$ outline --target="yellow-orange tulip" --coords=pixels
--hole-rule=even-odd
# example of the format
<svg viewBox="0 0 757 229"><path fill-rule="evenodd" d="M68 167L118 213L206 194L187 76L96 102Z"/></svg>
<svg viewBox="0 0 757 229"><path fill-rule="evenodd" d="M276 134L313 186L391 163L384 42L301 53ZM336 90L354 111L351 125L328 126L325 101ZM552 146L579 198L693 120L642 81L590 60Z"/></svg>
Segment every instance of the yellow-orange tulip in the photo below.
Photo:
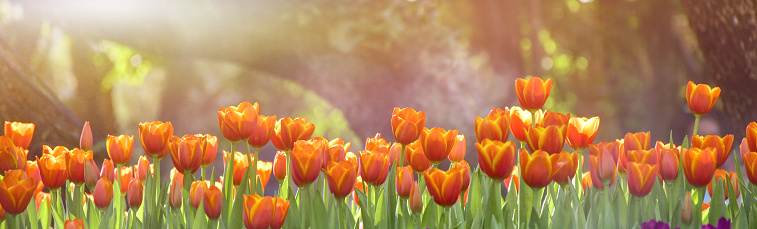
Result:
<svg viewBox="0 0 757 229"><path fill-rule="evenodd" d="M508 116L504 115L495 112L483 118L476 117L474 124L477 140L477 142L481 142L485 139L488 139L496 141L501 141L503 142L507 140L509 132Z"/></svg>
<svg viewBox="0 0 757 229"><path fill-rule="evenodd" d="M140 179L133 179L129 184L127 199L128 203L131 208L138 208L141 206L143 197L143 191L144 187Z"/></svg>
<svg viewBox="0 0 757 229"><path fill-rule="evenodd" d="M458 162L453 163L454 165L454 169L459 169L463 175L463 180L462 191L467 191L469 187L471 178L470 177L470 167L467 161L463 160ZM467 198L467 193L466 196Z"/></svg>
<svg viewBox="0 0 757 229"><path fill-rule="evenodd" d="M742 159L744 162L746 170L746 173L747 177L752 184L757 184L757 152L742 152Z"/></svg>
<svg viewBox="0 0 757 229"><path fill-rule="evenodd" d="M66 163L68 174L68 179L75 184L80 185L85 182L85 177L86 161L93 159L93 151L86 151L76 148L69 151L66 155Z"/></svg>
<svg viewBox="0 0 757 229"><path fill-rule="evenodd" d="M113 189L112 184L106 177L102 177L97 183L94 189L93 194L94 202L97 207L101 209L104 209L110 206L113 196Z"/></svg>
<svg viewBox="0 0 757 229"><path fill-rule="evenodd" d="M747 147L749 150L749 152L757 152L757 122L752 122L750 123L749 123L746 129L746 137Z"/></svg>
<svg viewBox="0 0 757 229"><path fill-rule="evenodd" d="M531 127L532 123L532 115L529 111L521 109L520 107L514 106L509 109L509 126L511 131L513 135L518 141L525 142L527 137L526 134L526 130Z"/></svg>
<svg viewBox="0 0 757 229"><path fill-rule="evenodd" d="M323 165L322 169L327 169L329 162L339 162L345 160L346 151L347 153L351 145L350 141L346 143L340 138L336 138L329 142L328 147L326 151L326 156L323 161Z"/></svg>
<svg viewBox="0 0 757 229"><path fill-rule="evenodd" d="M514 164L516 152L514 143L510 141L505 142L497 141L493 141L486 139L482 142L475 144L478 152L478 162L481 170L494 180L500 180L508 177L511 173Z"/></svg>
<svg viewBox="0 0 757 229"><path fill-rule="evenodd" d="M193 208L198 208L205 194L205 193L208 189L209 184L205 181L199 180L198 181L194 181L191 185L190 192L190 203Z"/></svg>
<svg viewBox="0 0 757 229"><path fill-rule="evenodd" d="M133 136L122 135L118 136L108 135L106 145L107 150L109 156L113 162L117 166L122 166L126 164L130 161L133 151Z"/></svg>
<svg viewBox="0 0 757 229"><path fill-rule="evenodd" d="M457 201L462 189L463 181L463 177L462 170L456 169L451 169L446 172L435 168L428 171L424 172L424 176L427 186L426 186L429 193L437 204L443 207L450 207Z"/></svg>
<svg viewBox="0 0 757 229"><path fill-rule="evenodd" d="M519 169L518 165L514 165L512 168L512 171L509 176L505 178L503 182L508 190L510 190L510 189L511 180L514 185L515 185L515 189L517 193L518 192L520 183L519 182Z"/></svg>
<svg viewBox="0 0 757 229"><path fill-rule="evenodd" d="M286 153L282 151L277 151L273 162L273 173L277 180L281 181L280 182L284 180L287 174L286 163Z"/></svg>
<svg viewBox="0 0 757 229"><path fill-rule="evenodd" d="M179 172L184 173L190 172L192 175L200 166L203 151L202 150L202 139L194 135L184 135L182 138L174 137L170 144L170 150L172 162Z"/></svg>
<svg viewBox="0 0 757 229"><path fill-rule="evenodd" d="M658 171L658 165L652 165L644 163L638 163L633 161L629 161L628 165L627 174L627 183L629 191L632 195L639 197L643 197L647 195L651 190L656 180Z"/></svg>
<svg viewBox="0 0 757 229"><path fill-rule="evenodd" d="M270 140L274 132L274 128L276 124L277 117L276 115L270 116L259 115L255 124L252 135L247 141L249 145L258 150L267 144Z"/></svg>
<svg viewBox="0 0 757 229"><path fill-rule="evenodd" d="M713 197L713 185L714 185L713 181L717 181L723 183L721 182L727 181L731 182L731 185L734 191L734 194L738 197L740 194L739 186L738 182L737 175L734 171L728 172L722 169L716 169L714 174L714 178L707 186L707 190L710 196ZM724 182L722 185L724 189L723 189L725 196L726 201L729 196L729 192L727 186Z"/></svg>
<svg viewBox="0 0 757 229"><path fill-rule="evenodd" d="M690 80L687 85L686 96L686 100L690 110L695 116L700 117L708 113L712 108L717 101L719 97L721 91L719 87L712 88L706 84L695 84Z"/></svg>
<svg viewBox="0 0 757 229"><path fill-rule="evenodd" d="M44 189L44 184L42 181L40 172L38 164L38 158L37 160L31 161L27 161L26 168L26 172L29 177L35 180L35 186L36 184L35 192L35 196Z"/></svg>
<svg viewBox="0 0 757 229"><path fill-rule="evenodd" d="M217 137L209 134L200 134L196 136L201 139L201 145L202 155L200 161L200 167L206 167L212 163L215 159L218 151L218 146Z"/></svg>
<svg viewBox="0 0 757 229"><path fill-rule="evenodd" d="M564 145L566 133L567 133L567 124L562 126L535 127L529 128L526 132L527 137L526 139L528 147L530 152L534 152L538 150L544 151L551 155L561 152Z"/></svg>
<svg viewBox="0 0 757 229"><path fill-rule="evenodd" d="M606 183L612 184L615 179L616 175L615 171L617 162L617 156L620 149L618 141L614 141L612 142L602 142L595 145L591 144L589 145L590 155L590 169L593 186L604 190Z"/></svg>
<svg viewBox="0 0 757 229"><path fill-rule="evenodd" d="M446 131L441 128L433 128L431 129L425 128L420 136L420 140L424 152L427 158L430 162L434 164L438 164L446 158L454 147L455 139L458 134L458 130L450 130Z"/></svg>
<svg viewBox="0 0 757 229"><path fill-rule="evenodd" d="M409 198L411 189L414 181L412 169L409 165L405 167L397 167L396 190L398 195L403 198Z"/></svg>
<svg viewBox="0 0 757 229"><path fill-rule="evenodd" d="M16 146L9 137L2 135L4 136L0 136L0 173L10 170L17 169L22 169L26 164L26 154L25 150L21 147ZM23 161L23 166L19 166L19 161Z"/></svg>
<svg viewBox="0 0 757 229"><path fill-rule="evenodd" d="M244 223L247 229L264 229L269 227L272 221L273 215L275 211L276 207L273 198L269 196L261 197L256 194L251 195L244 195Z"/></svg>
<svg viewBox="0 0 757 229"><path fill-rule="evenodd" d="M455 143L454 147L448 156L448 159L452 162L457 162L465 160L466 150L466 142L464 134L460 134L456 136Z"/></svg>
<svg viewBox="0 0 757 229"><path fill-rule="evenodd" d="M356 181L357 176L357 172L355 168L351 162L347 161L342 161L340 162L329 162L328 168L324 170L331 193L338 199L342 199L349 195L352 191Z"/></svg>
<svg viewBox="0 0 757 229"><path fill-rule="evenodd" d="M68 174L64 154L56 157L51 154L43 154L41 158L38 159L38 165L40 174L42 181L48 188L52 190L56 190L64 184L67 179Z"/></svg>
<svg viewBox="0 0 757 229"><path fill-rule="evenodd" d="M204 195L203 202L204 213L205 212L209 219L218 219L221 213L222 207L222 193L220 189L216 186L210 186Z"/></svg>
<svg viewBox="0 0 757 229"><path fill-rule="evenodd" d="M261 187L264 192L265 188L270 178L271 172L272 174L273 163L271 162L259 160L258 162L257 169L257 174L256 172L257 179L259 179L262 186Z"/></svg>
<svg viewBox="0 0 757 229"><path fill-rule="evenodd" d="M584 192L585 195L587 189L593 187L593 182L592 178L591 173L592 172L588 171L584 173L583 173L581 178L582 180L582 184Z"/></svg>
<svg viewBox="0 0 757 229"><path fill-rule="evenodd" d="M224 165L226 166L227 163L226 158L232 158L234 162L234 168L232 168L232 173L233 183L235 186L239 186L241 184L244 174L247 171L249 164L247 160L247 156L238 151L234 152L234 155L229 155L229 153L224 150ZM254 155L250 155L250 160L254 159ZM252 176L251 174L248 176Z"/></svg>
<svg viewBox="0 0 757 229"><path fill-rule="evenodd" d="M423 149L420 141L416 141L406 146L406 150L405 159L412 168L415 171L419 173L423 172L427 170L431 167L431 162L427 159Z"/></svg>
<svg viewBox="0 0 757 229"><path fill-rule="evenodd" d="M416 111L412 108L401 108L395 107L392 114L391 124L394 136L397 141L398 142L403 145L407 145L417 140L425 127L425 121L426 117L423 111Z"/></svg>
<svg viewBox="0 0 757 229"><path fill-rule="evenodd" d="M722 138L716 135L710 135L704 136L694 135L691 140L692 142L692 147L703 149L706 148L712 148L716 151L717 161L717 167L721 167L729 156L731 152L732 146L734 139L734 135L727 135Z"/></svg>
<svg viewBox="0 0 757 229"><path fill-rule="evenodd" d="M259 106L257 102L254 104L244 101L237 106L221 107L218 111L218 117L219 125L224 137L233 142L236 142L240 140L245 140L250 138L253 132L254 127L258 119L259 111Z"/></svg>
<svg viewBox="0 0 757 229"><path fill-rule="evenodd" d="M120 184L119 186L121 191L121 195L125 195L127 194L129 185L133 179L135 179L133 168L132 166L123 166L122 168L121 166L119 177L120 175Z"/></svg>
<svg viewBox="0 0 757 229"><path fill-rule="evenodd" d="M581 117L572 117L569 122L568 126L567 135L567 141L570 147L577 151L585 149L588 145L592 143L597 133L600 121L599 117L596 116L591 118Z"/></svg>
<svg viewBox="0 0 757 229"><path fill-rule="evenodd" d="M165 123L159 121L143 123L139 123L139 135L141 142L142 146L145 151L149 156L154 158L156 157L161 159L166 156L169 150L168 148L169 142L173 136L174 132L174 129L170 121Z"/></svg>
<svg viewBox="0 0 757 229"><path fill-rule="evenodd" d="M294 143L300 140L306 140L311 138L315 128L314 124L308 123L306 118L299 117L294 119L294 120L289 117L285 117L277 121L274 131L274 134L271 140L275 147L283 151L290 151L294 148Z"/></svg>
<svg viewBox="0 0 757 229"><path fill-rule="evenodd" d="M32 199L36 186L33 179L28 177L24 170L9 170L5 172L5 176L0 181L0 206L6 211L11 214L16 215L24 212Z"/></svg>
<svg viewBox="0 0 757 229"><path fill-rule="evenodd" d="M627 133L623 140L623 151L626 152L633 150L646 150L650 148L650 139L651 137L650 132L638 132L636 133Z"/></svg>
<svg viewBox="0 0 757 229"><path fill-rule="evenodd" d="M556 164L554 164L552 169L554 174L553 181L563 186L569 184L571 180L576 175L576 171L578 167L580 154L579 152L570 153L563 151L558 154L559 155Z"/></svg>
<svg viewBox="0 0 757 229"><path fill-rule="evenodd" d="M102 164L100 173L100 177L105 177L109 180L111 181L115 181L116 180L115 171L115 167L111 160L107 159L104 159Z"/></svg>
<svg viewBox="0 0 757 229"><path fill-rule="evenodd" d="M389 159L389 155L383 153L366 150L360 152L360 158L359 156L360 164L360 173L363 181L369 184L376 186L382 185L388 175L391 165Z"/></svg>
<svg viewBox="0 0 757 229"><path fill-rule="evenodd" d="M552 79L543 80L539 77L532 77L527 80L520 78L515 81L515 88L517 97L520 104L523 109L530 110L534 110L541 109L544 104L549 96L551 92L552 83Z"/></svg>
<svg viewBox="0 0 757 229"><path fill-rule="evenodd" d="M415 213L420 213L422 210L423 206L421 198L421 193L417 182L414 181L411 188L410 194L408 199L408 203L411 210Z"/></svg>
<svg viewBox="0 0 757 229"><path fill-rule="evenodd" d="M89 121L86 121L83 126L82 132L80 138L80 148L83 150L87 151L92 149L93 143L93 135L90 126Z"/></svg>
<svg viewBox="0 0 757 229"><path fill-rule="evenodd" d="M565 114L539 110L535 115L535 126L540 127L544 127L555 126L559 127L564 126L569 124L571 118L569 114Z"/></svg>
<svg viewBox="0 0 757 229"><path fill-rule="evenodd" d="M145 181L147 177L147 172L149 171L151 176L152 175L154 174L154 165L150 163L147 157L143 155L139 157L138 162L138 163L134 168L135 173L136 177L137 178L143 181Z"/></svg>
<svg viewBox="0 0 757 229"><path fill-rule="evenodd" d="M270 225L271 229L281 229L285 221L287 215L290 202L281 198L277 197L272 198L274 201L275 211L272 219L271 220Z"/></svg>
<svg viewBox="0 0 757 229"><path fill-rule="evenodd" d="M39 211L39 208L44 202L49 208L52 197L52 196L50 193L44 192L39 191L34 194L35 204L36 210Z"/></svg>
<svg viewBox="0 0 757 229"><path fill-rule="evenodd" d="M529 187L536 188L542 188L548 185L552 180L554 175L553 170L554 165L558 162L559 154L554 154L550 156L546 151L538 150L531 154L530 154L523 148L521 148L519 158L520 162L522 179Z"/></svg>
<svg viewBox="0 0 757 229"><path fill-rule="evenodd" d="M290 154L291 158L291 162L290 166L292 174L292 179L298 187L304 187L315 181L318 177L323 162L324 153L326 145L325 141L312 140L310 141L298 141L294 147Z"/></svg>
<svg viewBox="0 0 757 229"><path fill-rule="evenodd" d="M85 227L85 225L83 219L78 218L76 219L66 220L64 224L64 229L84 229Z"/></svg>
<svg viewBox="0 0 757 229"><path fill-rule="evenodd" d="M702 149L696 148L686 150L682 150L683 169L686 177L690 184L696 187L704 187L711 181L717 167L717 158L715 150L711 148Z"/></svg>
<svg viewBox="0 0 757 229"><path fill-rule="evenodd" d="M35 123L29 123L13 122L5 121L4 130L4 134L12 140L15 146L21 147L25 149L28 149L32 139L35 128Z"/></svg>
<svg viewBox="0 0 757 229"><path fill-rule="evenodd" d="M627 162L633 162L647 164L658 164L658 159L657 150L653 149L648 149L650 150L631 150L627 151Z"/></svg>

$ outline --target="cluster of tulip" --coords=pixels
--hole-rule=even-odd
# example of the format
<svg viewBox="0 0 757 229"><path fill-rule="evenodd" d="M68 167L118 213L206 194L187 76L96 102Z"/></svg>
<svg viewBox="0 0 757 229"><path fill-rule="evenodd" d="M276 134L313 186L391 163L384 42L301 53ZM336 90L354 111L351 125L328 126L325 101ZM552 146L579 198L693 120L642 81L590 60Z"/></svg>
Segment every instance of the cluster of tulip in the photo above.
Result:
<svg viewBox="0 0 757 229"><path fill-rule="evenodd" d="M485 117L476 117L474 124L479 165L473 170L465 159L467 139L456 130L425 127L425 113L411 108L394 108L391 121L395 144L379 136L367 139L364 151L351 152L349 142L312 136L316 127L304 118L281 118L259 115L259 105L247 102L219 109L218 120L223 137L230 141L230 151L223 150L224 170L220 177L213 170L206 180L206 170L218 153L218 137L206 134L175 136L172 124L159 121L139 124L139 139L147 155L141 156L135 166L126 165L132 158L133 136L108 136L106 146L109 157L102 162L99 171L91 150L93 142L88 122L84 125L79 148L45 147L41 156L30 162L27 156L35 125L30 123L5 122L5 136L0 136L0 227L9 228L146 228L168 227L173 228L318 228L523 228L527 227L628 228L659 224L650 220L685 228L695 228L703 224L729 220L738 228L757 224L757 198L757 122L750 123L740 149L750 183L745 183L740 169L730 173L720 169L730 154L734 136L695 135L699 118L709 112L718 98L720 89L689 82L685 98L696 117L694 134L680 146L659 141L652 145L649 132L629 133L621 139L593 144L599 125L599 117L574 117L541 109L551 93L552 79L533 78L516 80L515 87L520 105L503 109L495 108ZM160 160L170 153L173 164L168 185L160 180ZM278 149L273 162L258 161L259 150L270 141ZM271 173L280 183L276 196L262 196ZM589 170L583 174L583 153L588 148ZM437 167L447 158L452 163L446 171ZM234 151L239 140L245 145L246 153ZM710 203L703 203L705 190L709 191ZM566 141L573 152L562 151ZM501 196L502 183L507 189L507 196ZM508 142L511 133L517 141ZM733 158L738 169L738 157Z"/></svg>

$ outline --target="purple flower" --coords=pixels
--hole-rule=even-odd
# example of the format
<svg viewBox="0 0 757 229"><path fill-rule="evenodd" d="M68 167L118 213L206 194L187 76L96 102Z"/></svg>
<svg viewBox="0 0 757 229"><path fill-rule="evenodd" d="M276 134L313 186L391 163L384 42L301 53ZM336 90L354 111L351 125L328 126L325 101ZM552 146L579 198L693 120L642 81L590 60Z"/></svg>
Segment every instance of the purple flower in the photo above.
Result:
<svg viewBox="0 0 757 229"><path fill-rule="evenodd" d="M717 227L716 227L712 225L705 225L700 228L703 229L729 229L731 228L730 224L731 222L725 218L723 217L724 218L720 218L718 221Z"/></svg>
<svg viewBox="0 0 757 229"><path fill-rule="evenodd" d="M641 229L670 229L670 227L668 223L663 222L659 221L656 221L653 219L643 223L642 222Z"/></svg>

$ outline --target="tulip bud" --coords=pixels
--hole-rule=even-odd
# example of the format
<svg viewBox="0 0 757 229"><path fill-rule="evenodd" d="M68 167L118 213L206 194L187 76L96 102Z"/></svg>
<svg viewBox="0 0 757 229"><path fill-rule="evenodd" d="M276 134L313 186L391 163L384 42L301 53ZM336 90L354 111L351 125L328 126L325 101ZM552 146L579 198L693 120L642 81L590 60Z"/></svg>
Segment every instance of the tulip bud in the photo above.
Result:
<svg viewBox="0 0 757 229"><path fill-rule="evenodd" d="M85 228L83 219L73 219L71 220L66 220L64 224L64 229L81 229Z"/></svg>
<svg viewBox="0 0 757 229"><path fill-rule="evenodd" d="M693 215L693 208L692 206L693 204L690 192L686 192L684 201L681 210L681 218L682 222L686 225L688 225L691 223Z"/></svg>
<svg viewBox="0 0 757 229"><path fill-rule="evenodd" d="M209 219L218 219L221 213L222 207L222 193L220 189L216 186L211 186L205 193L203 200L203 204L204 210Z"/></svg>
<svg viewBox="0 0 757 229"><path fill-rule="evenodd" d="M138 162L135 169L136 171L136 177L141 180L145 181L147 177L147 172L149 168L151 174L153 173L152 168L153 170L153 165L149 163L148 157L144 156L140 156Z"/></svg>
<svg viewBox="0 0 757 229"><path fill-rule="evenodd" d="M103 164L102 162L100 173L100 177L105 177L110 181L114 181L115 179L115 168L113 162L108 159L104 159Z"/></svg>
<svg viewBox="0 0 757 229"><path fill-rule="evenodd" d="M87 186L91 190L95 187L98 182L99 178L100 180L98 169L96 164L93 159L88 159L85 163L85 182Z"/></svg>
<svg viewBox="0 0 757 229"><path fill-rule="evenodd" d="M408 198L409 197L413 182L413 175L412 170L410 166L405 166L407 167L399 167L397 170L397 176L396 185L397 193L400 197L404 198Z"/></svg>
<svg viewBox="0 0 757 229"><path fill-rule="evenodd" d="M137 209L142 204L143 192L143 187L144 189L142 182L138 179L134 179L130 182L129 186L127 198L130 207L133 208Z"/></svg>
<svg viewBox="0 0 757 229"><path fill-rule="evenodd" d="M93 144L93 135L90 126L89 121L86 121L83 127L83 129L80 138L80 148L86 151L90 150L92 148Z"/></svg>
<svg viewBox="0 0 757 229"><path fill-rule="evenodd" d="M173 208L175 209L181 207L182 203L182 196L183 178L183 174L178 172L175 168L171 170L171 179L172 181L170 189L169 198L169 205Z"/></svg>
<svg viewBox="0 0 757 229"><path fill-rule="evenodd" d="M421 198L421 193L417 182L413 182L412 189L411 187L410 195L408 200L410 208L414 213L419 213L423 210L423 206Z"/></svg>
<svg viewBox="0 0 757 229"><path fill-rule="evenodd" d="M204 181L194 181L191 186L190 193L190 203L194 209L198 208L200 203L202 200L206 191L207 191L208 187L207 183Z"/></svg>
<svg viewBox="0 0 757 229"><path fill-rule="evenodd" d="M104 209L110 206L111 201L113 197L113 189L112 184L107 178L103 177L98 180L95 187L93 192L94 202L97 207L101 209Z"/></svg>
<svg viewBox="0 0 757 229"><path fill-rule="evenodd" d="M277 151L274 159L273 166L273 173L277 180L281 182L285 179L286 175L286 153L283 151Z"/></svg>
<svg viewBox="0 0 757 229"><path fill-rule="evenodd" d="M452 150L448 156L448 159L453 162L457 162L461 161L465 159L466 151L466 143L465 136L461 134L460 134L456 136L454 146Z"/></svg>

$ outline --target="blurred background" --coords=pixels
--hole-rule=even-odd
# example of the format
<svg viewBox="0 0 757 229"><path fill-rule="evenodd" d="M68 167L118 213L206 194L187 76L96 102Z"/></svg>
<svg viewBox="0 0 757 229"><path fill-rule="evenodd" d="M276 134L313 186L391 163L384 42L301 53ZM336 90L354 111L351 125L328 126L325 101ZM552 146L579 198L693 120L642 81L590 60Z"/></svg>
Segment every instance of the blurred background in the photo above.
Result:
<svg viewBox="0 0 757 229"><path fill-rule="evenodd" d="M736 149L748 122L757 120L757 22L753 0L726 0L716 5L694 0L536 0L478 1L425 0L345 1L246 1L168 0L162 1L128 0L85 1L0 0L0 119L37 123L29 158L41 154L42 144L77 147L83 121L90 121L95 138L96 162L106 155L104 138L109 134L137 134L140 121L172 121L176 135L206 133L219 136L219 151L230 149L218 128L217 109L247 101L260 103L261 114L306 118L317 126L314 136L343 139L352 142L352 152L362 150L365 139L378 133L393 142L390 121L393 107L410 107L427 112L426 126L460 130L468 139L468 160L476 165L474 118L487 115L490 109L519 105L513 89L515 78L533 76L553 79L554 85L545 109L577 116L601 116L601 122L596 142L620 139L627 132L651 131L653 141L669 141L671 134L677 144L692 131L693 115L689 112L684 96L688 80L720 87L724 91L715 107L702 121L699 134L734 134ZM270 144L261 151L261 159L271 161L276 149ZM220 152L214 166L222 171ZM135 155L143 154L140 145L135 143ZM163 160L164 166L170 166L170 160Z"/></svg>

